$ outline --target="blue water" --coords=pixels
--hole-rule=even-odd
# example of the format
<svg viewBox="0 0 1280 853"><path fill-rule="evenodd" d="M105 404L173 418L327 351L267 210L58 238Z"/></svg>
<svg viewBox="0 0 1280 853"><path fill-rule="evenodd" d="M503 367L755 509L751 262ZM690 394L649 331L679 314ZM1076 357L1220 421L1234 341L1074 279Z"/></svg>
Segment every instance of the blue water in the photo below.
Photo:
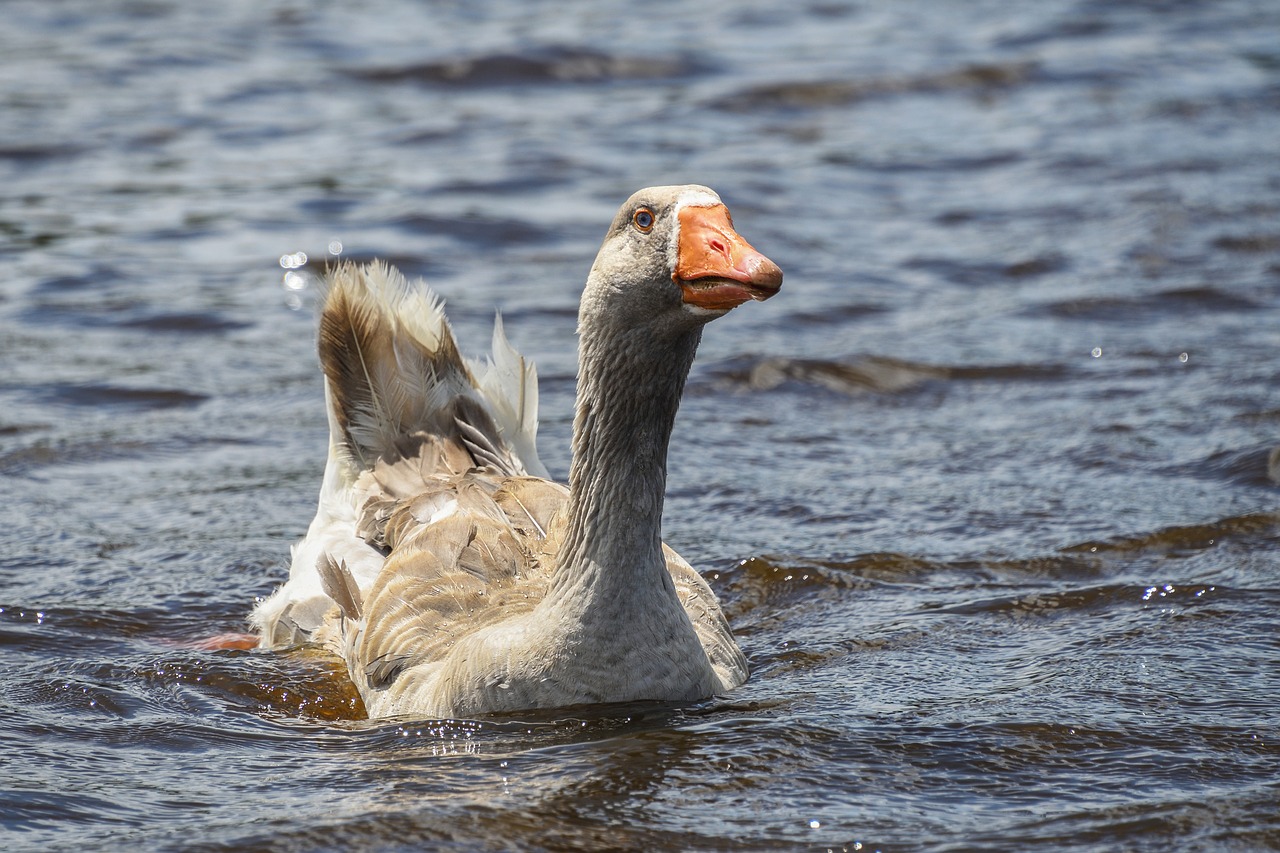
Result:
<svg viewBox="0 0 1280 853"><path fill-rule="evenodd" d="M11 2L0 5L0 727L0 844L6 850L1201 850L1280 849L1280 397L1280 9L1272 2L1049 2L551 3ZM743 688L705 703L598 708L470 721L365 721L338 665L318 653L202 652L192 642L243 626L248 609L286 577L288 551L312 515L327 443L308 278L327 258L386 258L440 291L465 350L483 352L495 309L542 375L541 457L558 477L568 472L578 292L616 206L639 186L693 181L718 189L744 235L787 271L782 294L709 326L675 430L664 537L710 579L754 668Z"/></svg>

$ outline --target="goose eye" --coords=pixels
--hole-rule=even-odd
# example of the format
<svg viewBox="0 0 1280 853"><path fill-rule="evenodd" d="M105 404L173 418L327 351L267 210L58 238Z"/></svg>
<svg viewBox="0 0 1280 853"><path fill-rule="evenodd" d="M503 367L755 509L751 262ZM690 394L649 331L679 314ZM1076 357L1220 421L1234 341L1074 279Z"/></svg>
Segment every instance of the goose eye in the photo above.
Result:
<svg viewBox="0 0 1280 853"><path fill-rule="evenodd" d="M651 231L655 222L655 217L653 213L650 209L642 207L636 210L633 216L633 223L638 230L645 233Z"/></svg>

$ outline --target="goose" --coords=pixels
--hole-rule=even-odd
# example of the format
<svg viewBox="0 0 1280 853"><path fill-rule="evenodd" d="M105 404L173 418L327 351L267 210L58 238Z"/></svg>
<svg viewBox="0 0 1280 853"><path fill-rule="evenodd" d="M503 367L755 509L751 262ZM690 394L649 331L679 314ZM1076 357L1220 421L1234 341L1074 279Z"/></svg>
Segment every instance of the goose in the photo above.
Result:
<svg viewBox="0 0 1280 853"><path fill-rule="evenodd" d="M441 300L421 281L412 283L385 263L342 263L327 271L318 342L331 436L316 517L293 552L288 581L256 607L250 617L261 649L317 644L342 658L371 718L410 716L439 719L635 700L697 701L732 690L747 680L748 666L713 593L701 576L660 538L668 445L681 394L705 324L748 301L769 299L781 288L782 270L739 236L719 195L703 185L644 188L625 201L608 230L580 297L579 368L568 487L552 480L537 455L537 370L507 342L499 315L495 322L491 356L482 361L461 357Z"/></svg>

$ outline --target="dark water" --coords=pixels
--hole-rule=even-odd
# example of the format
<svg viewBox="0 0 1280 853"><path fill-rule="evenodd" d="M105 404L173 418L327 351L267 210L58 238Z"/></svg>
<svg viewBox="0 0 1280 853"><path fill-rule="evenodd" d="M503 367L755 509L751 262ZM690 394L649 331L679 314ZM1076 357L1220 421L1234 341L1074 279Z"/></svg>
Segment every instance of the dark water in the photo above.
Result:
<svg viewBox="0 0 1280 853"><path fill-rule="evenodd" d="M6 850L458 849L1251 850L1280 848L1280 25L1275 2L1007 2L595 3L10 2L0 5L0 705L0 845ZM719 189L745 235L788 272L783 294L710 327L676 428L665 537L710 577L754 666L750 682L731 696L694 705L594 709L468 722L363 722L340 673L323 657L195 650L190 641L240 627L251 604L284 578L288 547L311 518L326 441L306 273L286 281L281 255L386 257L443 292L465 347L484 349L494 309L543 375L542 457L561 477L567 471L577 293L614 207L639 185L692 181Z"/></svg>

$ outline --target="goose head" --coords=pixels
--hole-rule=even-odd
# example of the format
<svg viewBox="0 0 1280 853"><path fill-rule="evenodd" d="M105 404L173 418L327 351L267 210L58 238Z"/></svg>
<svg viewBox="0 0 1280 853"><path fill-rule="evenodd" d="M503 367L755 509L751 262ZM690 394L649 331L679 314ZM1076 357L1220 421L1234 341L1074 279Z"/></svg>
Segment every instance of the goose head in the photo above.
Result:
<svg viewBox="0 0 1280 853"><path fill-rule="evenodd" d="M584 331L591 326L680 333L690 331L750 300L766 300L779 291L783 275L779 267L753 247L735 231L728 209L714 191L700 185L651 187L634 193L620 208L609 229L591 271L581 303L580 324Z"/></svg>

